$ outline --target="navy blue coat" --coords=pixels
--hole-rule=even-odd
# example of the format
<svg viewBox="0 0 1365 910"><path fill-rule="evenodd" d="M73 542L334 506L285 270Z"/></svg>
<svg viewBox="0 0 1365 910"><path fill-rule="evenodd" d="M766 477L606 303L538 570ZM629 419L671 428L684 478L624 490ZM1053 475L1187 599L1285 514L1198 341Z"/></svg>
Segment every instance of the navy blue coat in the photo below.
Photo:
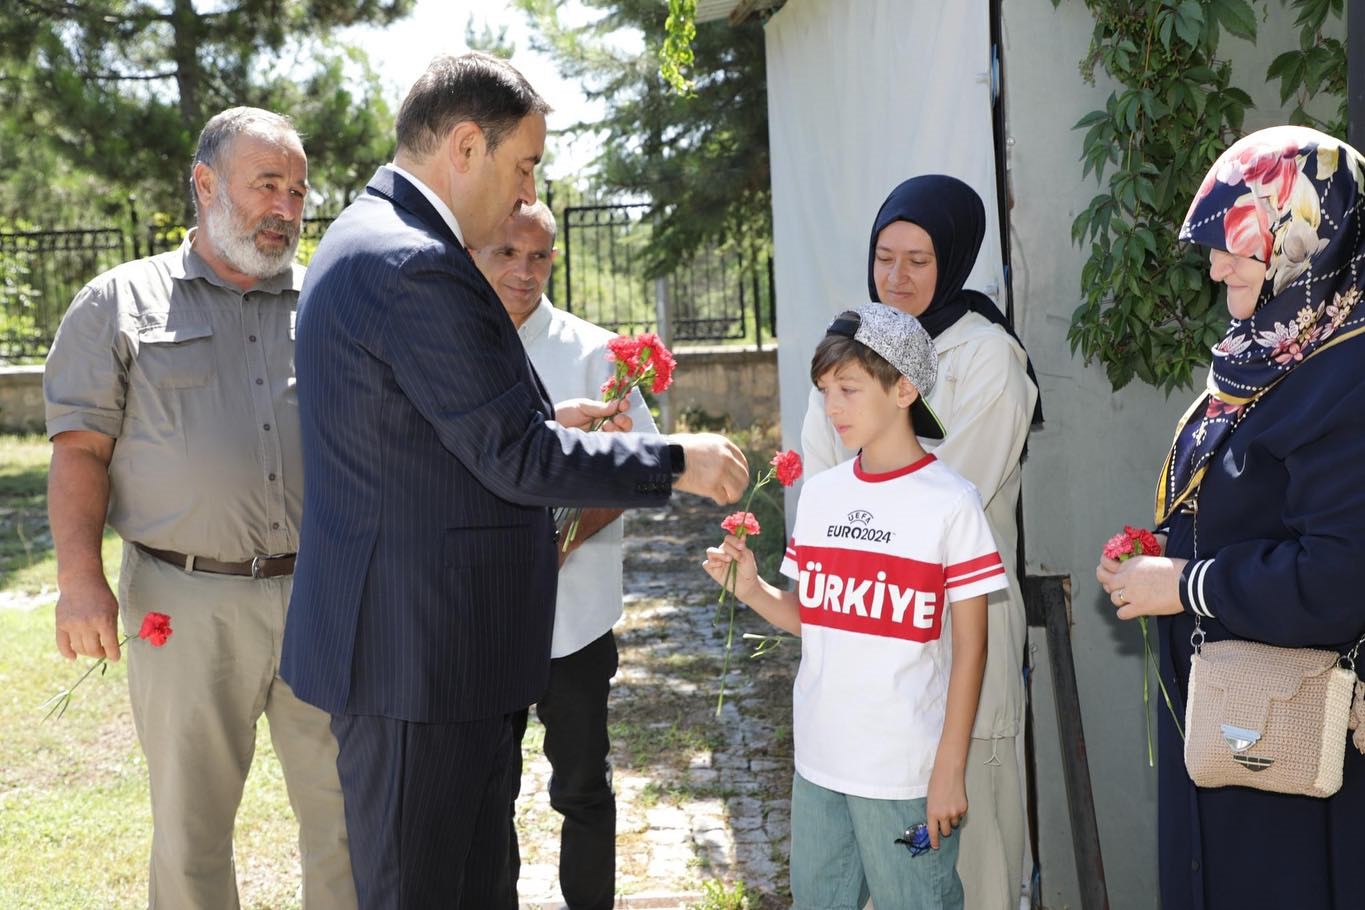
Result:
<svg viewBox="0 0 1365 910"><path fill-rule="evenodd" d="M1347 651L1365 629L1365 361L1365 337L1356 337L1318 354L1296 368L1255 406L1212 460L1198 497L1198 557L1215 559L1203 578L1204 603L1216 619L1201 621L1210 641L1236 637L1285 646L1308 646ZM1243 788L1198 789L1184 770L1181 740L1164 706L1159 712L1159 848L1162 910L1245 910L1252 907L1357 910L1365 906L1365 756L1347 744L1343 789L1331 799L1295 797ZM1159 621L1163 675L1183 717L1194 618L1188 611ZM1194 554L1195 529L1187 512L1171 520L1167 555L1187 558Z"/></svg>
<svg viewBox="0 0 1365 910"><path fill-rule="evenodd" d="M666 443L634 434L588 434L547 423L554 411L499 300L447 225L417 188L388 168L381 168L364 193L330 226L310 264L297 309L296 365L306 483L300 546L284 641L281 674L299 697L334 714L376 715L417 722L459 722L503 714L535 702L547 681L557 570L550 504L623 507L664 504L672 488Z"/></svg>

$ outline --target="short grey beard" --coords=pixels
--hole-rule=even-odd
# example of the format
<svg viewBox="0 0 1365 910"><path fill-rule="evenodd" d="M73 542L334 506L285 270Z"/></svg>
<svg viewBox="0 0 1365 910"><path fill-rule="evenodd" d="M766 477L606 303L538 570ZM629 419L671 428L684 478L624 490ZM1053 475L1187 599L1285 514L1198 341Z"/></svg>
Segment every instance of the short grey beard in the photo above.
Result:
<svg viewBox="0 0 1365 910"><path fill-rule="evenodd" d="M220 257L231 267L241 273L259 279L267 279L287 271L293 262L299 239L297 226L269 215L246 231L242 231L236 208L225 191L208 208L204 218L209 235L208 239ZM291 243L277 254L266 254L256 246L255 235L263 227L291 234Z"/></svg>

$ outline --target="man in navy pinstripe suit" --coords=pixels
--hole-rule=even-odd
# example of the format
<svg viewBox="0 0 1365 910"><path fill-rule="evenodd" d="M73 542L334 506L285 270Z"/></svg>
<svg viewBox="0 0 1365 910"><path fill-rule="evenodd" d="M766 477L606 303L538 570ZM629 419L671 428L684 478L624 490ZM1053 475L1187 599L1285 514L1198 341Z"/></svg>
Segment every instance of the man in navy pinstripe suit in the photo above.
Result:
<svg viewBox="0 0 1365 910"><path fill-rule="evenodd" d="M556 409L546 397L508 316L464 247L485 245L515 208L535 200L533 170L543 150L546 104L516 70L494 57L438 57L409 92L398 115L398 152L330 228L311 262L298 307L296 358L305 471L304 518L280 671L298 696L332 713L358 897L363 908L516 907L515 883L509 874L510 805L517 783L513 718L540 695L547 680L557 569L550 505L661 506L675 487L732 503L748 483L742 455L723 437L583 433L552 422L582 424L608 407L583 401Z"/></svg>

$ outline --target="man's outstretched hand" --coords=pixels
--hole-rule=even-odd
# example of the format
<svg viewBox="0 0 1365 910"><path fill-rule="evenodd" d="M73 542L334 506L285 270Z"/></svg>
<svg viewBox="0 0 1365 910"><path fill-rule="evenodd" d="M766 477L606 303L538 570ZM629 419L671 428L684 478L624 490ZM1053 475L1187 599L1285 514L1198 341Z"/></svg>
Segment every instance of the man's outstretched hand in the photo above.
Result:
<svg viewBox="0 0 1365 910"><path fill-rule="evenodd" d="M674 489L705 496L722 505L736 502L747 488L749 477L747 462L742 452L724 436L712 433L676 434L666 437L668 442L681 445L684 451L684 470L673 482Z"/></svg>

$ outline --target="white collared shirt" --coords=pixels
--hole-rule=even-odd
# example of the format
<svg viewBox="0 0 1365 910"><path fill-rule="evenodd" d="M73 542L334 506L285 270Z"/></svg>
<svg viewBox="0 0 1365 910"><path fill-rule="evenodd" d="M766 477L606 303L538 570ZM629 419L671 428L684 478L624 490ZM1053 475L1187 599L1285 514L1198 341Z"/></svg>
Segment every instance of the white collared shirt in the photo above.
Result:
<svg viewBox="0 0 1365 910"><path fill-rule="evenodd" d="M434 191L418 178L394 163L390 162L384 166L401 176L416 187L432 205L451 229L462 246L466 244L459 224L450 208L440 198Z"/></svg>
<svg viewBox="0 0 1365 910"><path fill-rule="evenodd" d="M622 615L622 560L623 520L618 518L584 541L566 560L559 573L552 650L554 659L572 654L604 635ZM606 359L607 343L616 334L554 307L544 295L537 307L517 330L524 346L553 401L577 397L601 399L600 387L614 373L614 365ZM638 390L631 393L628 413L637 432L656 434L658 430Z"/></svg>

